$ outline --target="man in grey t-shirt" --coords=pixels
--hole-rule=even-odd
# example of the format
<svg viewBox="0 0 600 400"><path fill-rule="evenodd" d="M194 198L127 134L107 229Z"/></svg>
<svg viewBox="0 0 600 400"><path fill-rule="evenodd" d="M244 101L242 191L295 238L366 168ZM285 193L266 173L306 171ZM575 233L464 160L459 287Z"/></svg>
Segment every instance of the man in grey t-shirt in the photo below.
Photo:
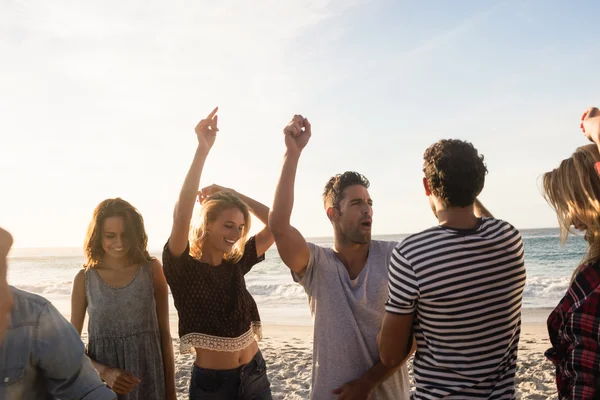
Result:
<svg viewBox="0 0 600 400"><path fill-rule="evenodd" d="M326 212L334 231L334 248L330 249L307 243L299 231L289 224L293 205L295 175L300 155L311 135L311 126L307 119L297 114L284 130L286 149L282 170L269 220L269 226L275 238L280 257L292 272L294 279L303 286L307 294L314 323L313 369L311 391L311 399L409 399L409 380L406 366L398 368L387 368L380 361L376 340L385 312L385 303L387 299L387 266L393 249L397 242L371 241L372 201L368 193L369 181L363 176L355 172L346 172L331 178L325 188L323 195Z"/></svg>

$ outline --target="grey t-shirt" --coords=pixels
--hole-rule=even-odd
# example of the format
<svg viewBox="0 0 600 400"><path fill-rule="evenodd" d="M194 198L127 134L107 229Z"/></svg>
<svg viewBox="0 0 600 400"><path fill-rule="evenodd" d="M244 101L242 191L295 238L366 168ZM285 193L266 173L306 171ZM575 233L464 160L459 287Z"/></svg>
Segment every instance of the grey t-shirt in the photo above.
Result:
<svg viewBox="0 0 600 400"><path fill-rule="evenodd" d="M336 398L332 391L346 383L359 378L380 360L376 339L384 316L388 290L388 266L392 251L398 243L372 240L366 265L357 278L352 280L343 264L331 248L325 248L309 243L310 259L302 279L292 273L294 280L300 283L306 291L314 323L313 364L311 392L311 399L323 400ZM372 400L397 399L409 399L409 379L406 366L384 381L373 393Z"/></svg>

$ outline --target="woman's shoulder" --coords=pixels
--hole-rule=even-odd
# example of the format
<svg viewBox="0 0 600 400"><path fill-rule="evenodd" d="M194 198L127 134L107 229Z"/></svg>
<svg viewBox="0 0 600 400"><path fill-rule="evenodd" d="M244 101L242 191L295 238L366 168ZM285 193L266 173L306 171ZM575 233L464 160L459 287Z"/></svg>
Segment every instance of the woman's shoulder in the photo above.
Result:
<svg viewBox="0 0 600 400"><path fill-rule="evenodd" d="M152 273L158 269L162 270L163 267L161 262L156 258L152 257L152 258L142 265L142 267L146 268Z"/></svg>
<svg viewBox="0 0 600 400"><path fill-rule="evenodd" d="M73 281L75 285L80 284L85 282L87 274L91 271L91 268L87 268L83 265L82 267L76 274Z"/></svg>
<svg viewBox="0 0 600 400"><path fill-rule="evenodd" d="M570 286L570 289L574 289L579 288L585 291L592 291L597 289L600 285L600 259L593 262L584 264L579 267L579 271L575 276Z"/></svg>
<svg viewBox="0 0 600 400"><path fill-rule="evenodd" d="M556 309L565 313L578 312L590 313L590 307L594 309L600 307L600 260L592 263L581 265L578 272L573 279L568 289L566 294L561 301Z"/></svg>

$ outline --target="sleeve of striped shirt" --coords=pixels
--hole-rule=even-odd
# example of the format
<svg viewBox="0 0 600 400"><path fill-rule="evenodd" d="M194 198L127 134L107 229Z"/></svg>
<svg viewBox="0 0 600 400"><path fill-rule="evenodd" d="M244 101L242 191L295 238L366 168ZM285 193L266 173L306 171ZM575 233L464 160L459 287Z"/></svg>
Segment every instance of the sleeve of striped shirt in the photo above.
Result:
<svg viewBox="0 0 600 400"><path fill-rule="evenodd" d="M402 254L398 246L393 250L388 269L388 275L389 279L388 284L388 299L385 307L387 312L396 314L407 315L415 312L419 295L419 290L418 283L415 272L407 259Z"/></svg>

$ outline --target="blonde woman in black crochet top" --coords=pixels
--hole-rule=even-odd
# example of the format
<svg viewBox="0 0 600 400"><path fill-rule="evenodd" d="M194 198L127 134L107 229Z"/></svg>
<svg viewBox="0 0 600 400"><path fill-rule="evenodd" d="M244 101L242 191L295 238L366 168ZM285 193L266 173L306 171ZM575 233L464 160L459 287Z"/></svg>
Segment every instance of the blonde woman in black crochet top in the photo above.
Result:
<svg viewBox="0 0 600 400"><path fill-rule="evenodd" d="M190 386L190 399L271 399L270 385L266 373L266 367L257 343L262 336L260 319L256 304L245 285L244 275L256 264L264 259L264 254L275 241L267 227L251 238L246 239L250 228L250 212L267 226L269 208L232 190L213 185L198 191L203 166L217 135L217 107L195 129L198 140L198 146L191 166L185 180L175 209L172 232L163 252L164 272L172 293L179 318L180 351L184 353L195 350L196 355ZM194 216L196 198L201 205Z"/></svg>

